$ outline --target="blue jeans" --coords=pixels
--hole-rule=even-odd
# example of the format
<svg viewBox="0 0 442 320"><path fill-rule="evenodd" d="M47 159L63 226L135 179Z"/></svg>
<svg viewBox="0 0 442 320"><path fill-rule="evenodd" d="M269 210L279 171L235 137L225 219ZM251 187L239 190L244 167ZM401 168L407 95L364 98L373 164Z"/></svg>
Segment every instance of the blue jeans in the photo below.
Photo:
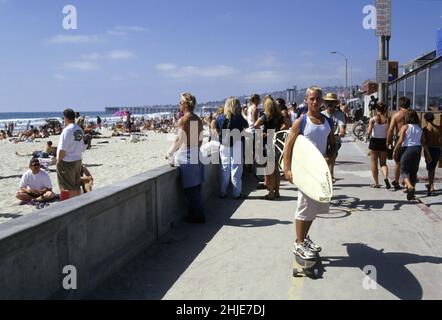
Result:
<svg viewBox="0 0 442 320"><path fill-rule="evenodd" d="M202 203L201 185L200 185L189 188L185 188L184 190L184 194L189 206L189 214L191 217L200 218L204 217L204 211Z"/></svg>
<svg viewBox="0 0 442 320"><path fill-rule="evenodd" d="M232 183L233 193L233 197L240 197L242 190L242 175L243 171L242 156L242 144L239 140L233 147L226 147L222 145L220 147L221 169L221 194L226 196L228 187L230 182Z"/></svg>

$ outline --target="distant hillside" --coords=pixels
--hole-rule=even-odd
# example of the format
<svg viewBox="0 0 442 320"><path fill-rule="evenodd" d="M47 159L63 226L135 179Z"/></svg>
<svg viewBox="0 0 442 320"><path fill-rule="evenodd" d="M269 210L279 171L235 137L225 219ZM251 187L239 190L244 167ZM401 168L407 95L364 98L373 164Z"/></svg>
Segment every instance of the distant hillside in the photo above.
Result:
<svg viewBox="0 0 442 320"><path fill-rule="evenodd" d="M197 104L197 110L201 110L202 106L211 109L216 109L219 107L224 105L226 99L222 100L202 102ZM287 99L287 93L286 89L281 91L278 91L262 93L260 95L262 100L265 96L270 94L274 98L281 98L285 100ZM162 109L178 110L178 105L173 105L170 104L166 105L154 105L137 107L137 106L131 107L134 108ZM308 88L301 88L297 90L296 102L299 104L303 102L305 93ZM324 94L331 92L338 94L344 91L342 87L323 87ZM245 104L249 100L250 96L248 95L238 96L241 104ZM115 107L111 108L105 108L113 112L116 110L122 110L126 107Z"/></svg>
<svg viewBox="0 0 442 320"><path fill-rule="evenodd" d="M281 98L285 100L287 99L287 90L278 91L263 93L260 94L262 100L265 96L270 94L273 98ZM220 100L218 101L210 101L198 104L198 108L205 107L212 108L216 108L225 104L225 100ZM298 89L298 93L296 97L296 102L299 104L303 102L305 93L308 88L302 88ZM339 87L323 87L324 94L331 92L337 94L343 91L343 88ZM238 97L241 103L242 104L246 103L249 99L250 96L243 95L243 96Z"/></svg>

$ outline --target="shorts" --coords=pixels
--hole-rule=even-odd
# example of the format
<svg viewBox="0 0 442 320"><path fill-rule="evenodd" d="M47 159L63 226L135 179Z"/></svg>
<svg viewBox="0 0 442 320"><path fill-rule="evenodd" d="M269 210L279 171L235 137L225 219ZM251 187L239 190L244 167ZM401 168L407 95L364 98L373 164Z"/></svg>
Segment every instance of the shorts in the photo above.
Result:
<svg viewBox="0 0 442 320"><path fill-rule="evenodd" d="M75 191L80 190L81 186L82 163L81 159L80 161L68 162L60 161L57 165L57 176L60 190L64 190Z"/></svg>
<svg viewBox="0 0 442 320"><path fill-rule="evenodd" d="M314 221L318 213L319 214L329 214L330 204L328 203L321 203L314 200L310 198L300 191L298 191L298 199L297 208L295 216L295 220L306 221Z"/></svg>
<svg viewBox="0 0 442 320"><path fill-rule="evenodd" d="M387 152L387 139L379 138L370 138L370 140L369 149L376 152Z"/></svg>
<svg viewBox="0 0 442 320"><path fill-rule="evenodd" d="M441 151L440 147L436 147L430 146L429 149L432 159L431 163L427 163L427 170L430 171L435 171L439 161L441 153Z"/></svg>

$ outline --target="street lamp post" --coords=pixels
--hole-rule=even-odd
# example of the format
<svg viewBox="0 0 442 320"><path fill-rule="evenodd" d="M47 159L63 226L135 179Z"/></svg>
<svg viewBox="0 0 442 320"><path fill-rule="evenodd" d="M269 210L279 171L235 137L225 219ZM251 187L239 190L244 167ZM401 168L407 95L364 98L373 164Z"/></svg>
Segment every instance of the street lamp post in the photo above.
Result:
<svg viewBox="0 0 442 320"><path fill-rule="evenodd" d="M345 99L347 103L348 87L348 61L347 57L343 54L339 52L335 51L332 51L331 54L338 54L342 56L343 57L344 57L346 65L346 72L345 70L346 76L346 86Z"/></svg>

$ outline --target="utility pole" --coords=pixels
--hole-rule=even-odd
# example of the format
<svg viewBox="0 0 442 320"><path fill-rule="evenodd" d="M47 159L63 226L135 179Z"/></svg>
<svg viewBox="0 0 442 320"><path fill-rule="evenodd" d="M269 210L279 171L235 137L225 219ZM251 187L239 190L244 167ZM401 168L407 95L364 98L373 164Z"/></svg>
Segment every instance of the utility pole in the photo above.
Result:
<svg viewBox="0 0 442 320"><path fill-rule="evenodd" d="M384 36L380 36L379 39L379 60L383 61L386 60L386 37ZM378 86L378 96L379 102L385 102L386 84L384 83L379 83Z"/></svg>

